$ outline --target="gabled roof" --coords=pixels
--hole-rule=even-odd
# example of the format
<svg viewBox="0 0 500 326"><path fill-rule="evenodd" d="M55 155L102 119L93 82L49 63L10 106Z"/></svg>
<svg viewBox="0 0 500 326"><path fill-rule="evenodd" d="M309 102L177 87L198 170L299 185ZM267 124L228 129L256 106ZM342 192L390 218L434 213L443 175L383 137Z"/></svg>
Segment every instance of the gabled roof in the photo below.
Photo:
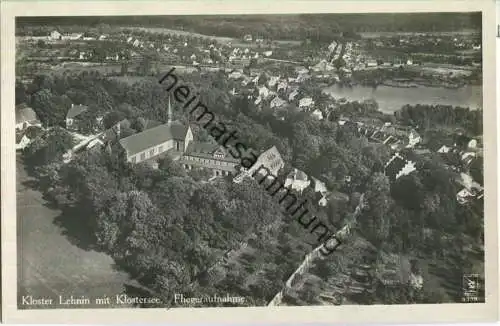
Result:
<svg viewBox="0 0 500 326"><path fill-rule="evenodd" d="M133 155L163 143L169 140L175 140L184 141L188 128L179 122L171 122L149 129L143 131L143 132L135 134L125 138L123 138L119 141L123 148L127 151L128 155Z"/></svg>
<svg viewBox="0 0 500 326"><path fill-rule="evenodd" d="M388 163L385 168L385 174L390 178L394 180L398 174L404 167L408 161L402 156L398 154L400 153L396 153L391 159Z"/></svg>
<svg viewBox="0 0 500 326"><path fill-rule="evenodd" d="M185 155L194 156L202 158L213 159L220 161L224 161L228 162L237 163L241 160L236 159L229 153L220 145L215 143L191 141L188 146L186 150ZM217 158L213 155L218 151L222 151L226 155L222 158Z"/></svg>
<svg viewBox="0 0 500 326"><path fill-rule="evenodd" d="M17 106L16 107L16 124L23 123L29 121L33 121L38 120L38 118L34 110L26 105L27 104L21 104Z"/></svg>
<svg viewBox="0 0 500 326"><path fill-rule="evenodd" d="M88 107L89 106L79 105L73 105L68 111L66 117L68 119L72 119L86 111L87 111Z"/></svg>

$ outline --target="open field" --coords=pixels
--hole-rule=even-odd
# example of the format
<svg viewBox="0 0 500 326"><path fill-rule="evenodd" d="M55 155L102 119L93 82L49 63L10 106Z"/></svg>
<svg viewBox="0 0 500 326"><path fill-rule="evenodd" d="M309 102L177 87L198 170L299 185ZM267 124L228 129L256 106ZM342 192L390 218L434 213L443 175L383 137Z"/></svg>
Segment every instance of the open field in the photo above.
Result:
<svg viewBox="0 0 500 326"><path fill-rule="evenodd" d="M113 296L123 293L125 289L124 284L129 281L128 276L124 273L116 270L113 259L105 254L90 250L84 249L80 246L71 242L65 234L63 229L54 223L62 213L59 209L49 208L40 191L34 189L29 185L34 181L27 174L22 162L18 158L17 167L17 206L18 228L18 266L19 296L30 295L37 298L44 297L58 300L58 295L79 297L83 295L91 299L106 295ZM73 309L78 307L72 305Z"/></svg>
<svg viewBox="0 0 500 326"><path fill-rule="evenodd" d="M150 27L146 28L140 27L122 27L122 29L135 30L148 32L152 33L167 34L184 36L195 37L199 37L207 39L213 39L220 43L226 44L233 41L234 39L229 37L213 36L190 32L165 28Z"/></svg>

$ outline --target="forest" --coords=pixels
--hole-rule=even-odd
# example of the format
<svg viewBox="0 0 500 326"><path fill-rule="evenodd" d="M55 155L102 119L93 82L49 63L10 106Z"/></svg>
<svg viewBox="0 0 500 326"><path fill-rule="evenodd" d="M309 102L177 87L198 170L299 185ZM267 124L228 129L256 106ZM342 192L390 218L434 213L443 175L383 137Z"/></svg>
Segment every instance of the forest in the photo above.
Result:
<svg viewBox="0 0 500 326"><path fill-rule="evenodd" d="M314 237L310 239L298 223L288 223L279 205L252 179L236 185L228 178L206 183L166 157L158 169L126 163L119 144L113 143L103 149L84 152L67 164L62 164L61 155L74 144L63 127L64 117L71 103L89 105L89 116L105 113L104 124L108 127L125 118L132 122L121 136L141 131L141 121L166 122L168 95L154 77L131 85L104 77L96 72L38 75L30 85L16 84L16 102L32 106L44 124L55 127L34 139L24 152L25 164L36 174L48 197L56 205L70 212L62 223L70 236L90 247L110 253L120 266L146 287L168 302L175 292L209 295L224 292L249 298L248 305L264 305L281 289L284 282L312 248ZM325 207L316 207L315 215L320 219L341 227L354 209L361 193L365 193L366 203L354 232L377 248L379 252L359 254L361 260L386 252L406 254L422 262L424 279L430 280L419 295L403 301L455 302L459 300L461 275L470 271L475 260L483 261L483 215L468 207L458 205L455 198L458 188L451 171L446 169L442 158L435 154L417 160L418 171L391 183L381 169L392 155L387 147L367 140L329 120L318 121L305 112L290 109L285 120L277 119L269 107L258 108L243 95L231 95L232 84L222 73L204 74L194 72L181 78L200 93L199 98L250 146L260 151L276 145L286 163L283 175L295 167L325 182L332 192L347 195L348 201L339 196L331 199ZM357 303L394 303L395 298L407 298L408 288L402 287L388 298L384 295L377 295L367 302L361 300ZM208 271L229 249L237 250L242 242L250 244L237 258ZM332 254L328 261L333 267L322 271L324 278L335 277L335 268L346 268L338 255ZM195 123L191 123L196 138L207 141L211 138ZM188 124L190 117L174 106L174 118ZM297 298L299 304L312 304L308 296ZM316 198L309 187L301 196L305 198ZM360 116L374 109L360 106ZM458 115L446 123L460 122Z"/></svg>

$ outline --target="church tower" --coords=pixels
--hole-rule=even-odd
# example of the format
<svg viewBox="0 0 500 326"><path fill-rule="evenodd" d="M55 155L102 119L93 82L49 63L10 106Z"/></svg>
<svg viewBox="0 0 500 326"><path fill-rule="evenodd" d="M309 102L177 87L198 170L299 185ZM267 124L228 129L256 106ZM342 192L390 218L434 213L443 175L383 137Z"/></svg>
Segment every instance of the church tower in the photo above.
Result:
<svg viewBox="0 0 500 326"><path fill-rule="evenodd" d="M172 123L173 113L172 114L171 100L169 95L168 104L168 114L167 112L168 118L167 123L170 124Z"/></svg>

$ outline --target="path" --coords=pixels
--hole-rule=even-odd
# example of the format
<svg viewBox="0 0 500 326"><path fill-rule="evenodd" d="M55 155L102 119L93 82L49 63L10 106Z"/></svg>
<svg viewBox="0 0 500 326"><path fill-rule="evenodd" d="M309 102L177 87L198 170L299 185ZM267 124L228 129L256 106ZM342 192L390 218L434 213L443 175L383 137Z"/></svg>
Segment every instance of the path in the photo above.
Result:
<svg viewBox="0 0 500 326"><path fill-rule="evenodd" d="M302 262L299 266L291 275L287 280L283 289L275 295L273 299L269 302L268 306L276 306L280 305L285 294L287 290L293 286L295 281L297 277L302 275L308 271L312 264L313 261L321 256L320 249L324 246L322 244L315 248L308 254L307 254ZM340 230L336 233L338 234L341 232L347 233L339 238L342 238L350 232L348 231L356 222L357 218L361 213L363 207L364 195L362 195L359 200L359 202L352 217L351 217L346 225Z"/></svg>

